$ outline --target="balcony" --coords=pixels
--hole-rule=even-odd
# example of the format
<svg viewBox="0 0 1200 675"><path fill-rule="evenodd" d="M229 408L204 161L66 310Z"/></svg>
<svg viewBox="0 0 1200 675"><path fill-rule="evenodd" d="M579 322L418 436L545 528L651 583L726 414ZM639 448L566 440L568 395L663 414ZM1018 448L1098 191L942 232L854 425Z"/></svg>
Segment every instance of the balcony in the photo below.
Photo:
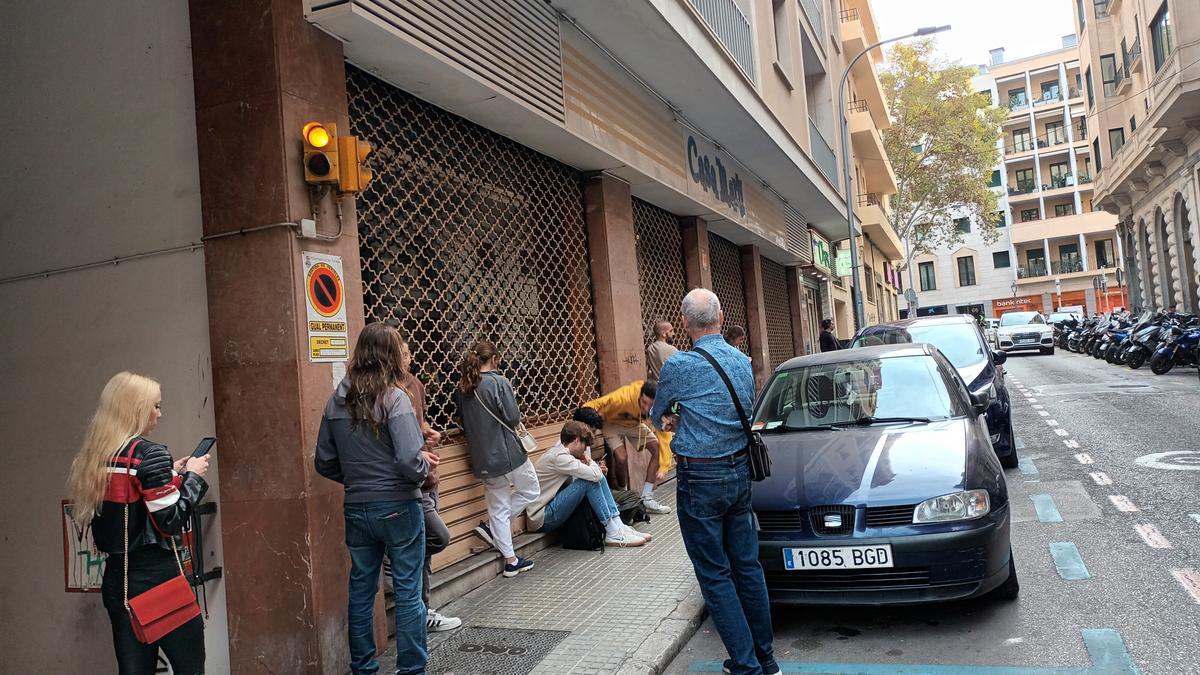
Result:
<svg viewBox="0 0 1200 675"><path fill-rule="evenodd" d="M1094 7L1095 15L1098 19L1109 16L1110 8L1110 0L1094 0Z"/></svg>
<svg viewBox="0 0 1200 675"><path fill-rule="evenodd" d="M860 160L865 174L863 179L866 189L873 192L894 193L897 189L895 175L888 160L882 138L876 125L868 103L865 99L855 99L848 104L847 120L851 138L851 144L856 158Z"/></svg>
<svg viewBox="0 0 1200 675"><path fill-rule="evenodd" d="M1046 240L1064 239L1064 243L1076 242L1080 234L1091 235L1111 235L1115 230L1116 219L1113 215L1100 211L1085 213L1034 221L1014 223L1010 230L1010 237L1014 246L1025 243L1034 243L1039 246Z"/></svg>
<svg viewBox="0 0 1200 675"><path fill-rule="evenodd" d="M1032 103L1034 107L1040 107L1057 103L1062 101L1061 93L1057 90L1046 92Z"/></svg>
<svg viewBox="0 0 1200 675"><path fill-rule="evenodd" d="M852 55L860 53L868 44L857 7L841 11L840 16L840 34L843 46L843 53Z"/></svg>
<svg viewBox="0 0 1200 675"><path fill-rule="evenodd" d="M1127 73L1138 72L1142 67L1140 34L1134 41L1131 47L1127 48L1124 37L1121 42L1123 68Z"/></svg>
<svg viewBox="0 0 1200 675"><path fill-rule="evenodd" d="M1030 102L1024 95L1018 96L1010 97L1007 107L1011 114L1028 110L1030 107Z"/></svg>
<svg viewBox="0 0 1200 675"><path fill-rule="evenodd" d="M861 193L857 195L855 211L861 223L863 233L881 252L888 260L898 260L903 258L903 245L895 232L884 208L882 201L877 193Z"/></svg>
<svg viewBox="0 0 1200 675"><path fill-rule="evenodd" d="M1113 88L1114 87L1116 95L1122 95L1126 93L1130 90L1132 83L1127 66L1123 64L1115 68Z"/></svg>
<svg viewBox="0 0 1200 675"><path fill-rule="evenodd" d="M750 80L756 80L754 53L753 32L749 20L734 0L690 0L690 4L701 16L733 59Z"/></svg>
<svg viewBox="0 0 1200 675"><path fill-rule="evenodd" d="M1069 88L1069 100L1074 101L1082 98L1082 93L1079 88L1073 86Z"/></svg>
<svg viewBox="0 0 1200 675"><path fill-rule="evenodd" d="M1086 271L1084 263L1079 255L1065 257L1059 260L1050 261L1049 269L1044 259L1034 259L1024 266L1018 266L1017 271L1018 279L1028 279L1056 275L1074 274Z"/></svg>
<svg viewBox="0 0 1200 675"><path fill-rule="evenodd" d="M840 182L838 178L838 162L833 150L813 121L810 118L810 135L811 153L814 163L835 188L839 189Z"/></svg>
<svg viewBox="0 0 1200 675"><path fill-rule="evenodd" d="M1011 144L1005 146L1005 158L1011 158L1017 155L1033 151L1035 147L1040 150L1044 150L1066 145L1068 141L1065 129L1060 128L1054 132L1050 132L1041 136L1029 138L1023 138Z"/></svg>

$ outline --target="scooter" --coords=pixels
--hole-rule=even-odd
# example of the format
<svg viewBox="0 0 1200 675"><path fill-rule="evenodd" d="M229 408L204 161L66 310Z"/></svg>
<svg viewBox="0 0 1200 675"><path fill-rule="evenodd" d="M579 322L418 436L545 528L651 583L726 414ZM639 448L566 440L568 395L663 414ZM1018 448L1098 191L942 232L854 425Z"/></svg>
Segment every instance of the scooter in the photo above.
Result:
<svg viewBox="0 0 1200 675"><path fill-rule="evenodd" d="M1193 327L1186 330L1175 328L1179 333L1165 346L1156 351L1150 360L1150 369L1157 375L1165 374L1177 366L1196 366L1198 362L1198 346L1200 346L1200 327Z"/></svg>

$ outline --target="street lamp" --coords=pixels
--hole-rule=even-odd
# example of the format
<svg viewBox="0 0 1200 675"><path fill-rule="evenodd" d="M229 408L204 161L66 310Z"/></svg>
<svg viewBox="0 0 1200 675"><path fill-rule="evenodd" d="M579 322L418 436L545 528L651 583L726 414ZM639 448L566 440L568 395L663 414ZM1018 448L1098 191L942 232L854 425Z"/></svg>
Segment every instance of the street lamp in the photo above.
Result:
<svg viewBox="0 0 1200 675"><path fill-rule="evenodd" d="M839 109L841 128L841 146L844 174L844 181L846 200L846 213L851 261L852 284L850 290L853 309L854 327L856 334L865 322L861 291L859 287L857 270L859 266L852 211L854 195L852 187L845 94L847 80L851 69L859 59L877 47L889 43L913 37L920 37L950 30L950 25L920 28L912 33L882 40L868 46L852 58L841 75L839 87Z"/></svg>
<svg viewBox="0 0 1200 675"><path fill-rule="evenodd" d="M1017 294L1017 286L1016 281L1013 281L1010 286L1010 289L1014 298L1014 300Z"/></svg>

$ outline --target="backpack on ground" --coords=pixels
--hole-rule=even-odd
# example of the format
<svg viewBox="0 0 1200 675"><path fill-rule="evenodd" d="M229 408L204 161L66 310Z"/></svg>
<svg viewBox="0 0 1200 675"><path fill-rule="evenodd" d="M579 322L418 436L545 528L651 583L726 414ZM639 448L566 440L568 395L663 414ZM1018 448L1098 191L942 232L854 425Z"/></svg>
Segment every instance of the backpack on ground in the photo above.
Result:
<svg viewBox="0 0 1200 675"><path fill-rule="evenodd" d="M619 511L621 519L625 524L630 526L640 522L649 522L650 518L645 508L640 494L632 490L618 490L613 492L613 497Z"/></svg>
<svg viewBox="0 0 1200 675"><path fill-rule="evenodd" d="M562 526L558 530L562 547L566 549L587 551L604 550L605 528L585 498L578 505Z"/></svg>

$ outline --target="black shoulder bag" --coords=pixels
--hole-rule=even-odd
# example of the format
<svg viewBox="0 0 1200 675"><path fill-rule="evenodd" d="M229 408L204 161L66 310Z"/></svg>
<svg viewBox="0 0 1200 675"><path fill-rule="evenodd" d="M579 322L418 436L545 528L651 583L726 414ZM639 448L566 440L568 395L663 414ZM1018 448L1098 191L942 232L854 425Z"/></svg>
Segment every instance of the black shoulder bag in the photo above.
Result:
<svg viewBox="0 0 1200 675"><path fill-rule="evenodd" d="M695 346L693 350L701 355L711 364L726 386L732 399L747 438L747 448L749 456L749 473L752 481L761 481L770 476L770 469L771 463L767 449L760 436L752 431L750 423L732 383L728 376L715 359L707 352L701 348Z"/></svg>

